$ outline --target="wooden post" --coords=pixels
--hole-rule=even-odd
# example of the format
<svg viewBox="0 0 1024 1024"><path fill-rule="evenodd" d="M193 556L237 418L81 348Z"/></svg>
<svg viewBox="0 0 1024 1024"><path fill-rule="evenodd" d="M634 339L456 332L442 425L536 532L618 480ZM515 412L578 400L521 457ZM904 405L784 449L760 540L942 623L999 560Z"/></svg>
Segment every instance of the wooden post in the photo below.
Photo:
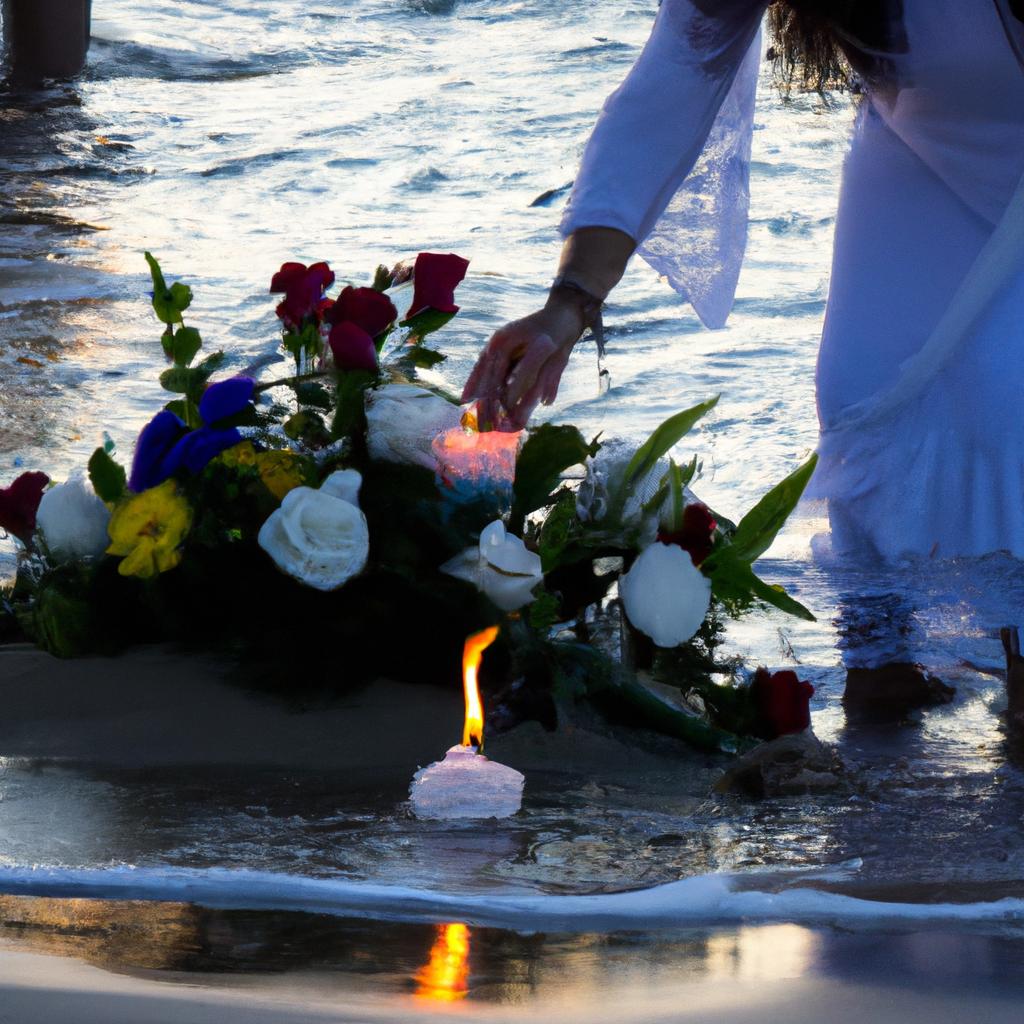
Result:
<svg viewBox="0 0 1024 1024"><path fill-rule="evenodd" d="M2 0L3 28L9 78L17 85L37 86L45 79L65 79L78 75L84 66L89 44L91 16L91 0Z"/></svg>

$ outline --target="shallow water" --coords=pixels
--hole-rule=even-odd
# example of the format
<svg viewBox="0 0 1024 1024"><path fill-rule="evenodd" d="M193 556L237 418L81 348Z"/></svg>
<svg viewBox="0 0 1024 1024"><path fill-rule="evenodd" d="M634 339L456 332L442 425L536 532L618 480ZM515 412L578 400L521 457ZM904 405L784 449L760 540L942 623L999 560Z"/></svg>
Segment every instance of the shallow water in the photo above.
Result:
<svg viewBox="0 0 1024 1024"><path fill-rule="evenodd" d="M560 194L541 206L535 198L567 184L601 101L628 68L652 21L653 2L337 3L110 0L97 6L90 66L83 82L41 95L0 95L0 376L0 481L37 465L59 478L86 457L107 430L123 452L161 399L156 380L163 358L146 296L145 247L196 288L190 320L239 367L275 351L275 321L266 283L282 260L328 258L341 276L363 281L374 266L426 248L461 252L473 261L459 297L464 311L444 333L448 379L460 384L489 331L538 304L554 266ZM812 563L808 539L824 525L809 507L761 565L764 577L785 584L820 617L815 625L759 613L729 628L728 650L774 667L795 666L815 684L814 730L840 747L857 778L853 798L779 801L754 809L704 800L715 765L698 757L680 788L669 772L611 785L540 774L530 781L526 819L488 830L426 828L396 810L404 782L364 785L321 773L316 779L261 772L105 772L84 766L7 762L2 775L0 863L11 866L234 868L388 881L445 891L491 886L573 893L655 884L709 872L847 864L861 889L978 900L1018 894L1024 877L1020 836L1024 777L1007 762L999 721L1003 684L985 670L1000 666L999 626L1024 620L1024 586L1018 563L998 556L972 563L893 570ZM736 516L814 447L813 362L824 307L838 174L853 114L845 102L827 109L811 98L785 104L767 87L759 99L749 253L729 328L708 333L644 265L633 266L607 313L611 390L599 395L592 349L584 345L571 364L554 416L609 435L640 438L671 412L721 391L722 403L691 441L706 466L698 490L715 507ZM871 612L903 623L900 657L921 660L959 688L956 703L886 731L848 727L841 710L843 644ZM11 567L10 546L0 548L0 569Z"/></svg>

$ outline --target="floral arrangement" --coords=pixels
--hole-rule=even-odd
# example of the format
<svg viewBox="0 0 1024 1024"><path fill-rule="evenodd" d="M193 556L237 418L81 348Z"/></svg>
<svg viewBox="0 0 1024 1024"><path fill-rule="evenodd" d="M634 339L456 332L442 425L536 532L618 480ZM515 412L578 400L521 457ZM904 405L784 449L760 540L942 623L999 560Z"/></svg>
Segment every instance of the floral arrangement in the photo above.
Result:
<svg viewBox="0 0 1024 1024"><path fill-rule="evenodd" d="M271 281L290 376L271 380L223 374L225 353L204 354L201 333L183 320L193 294L184 282L167 283L157 260L147 253L167 367L159 379L170 400L140 432L127 465L108 440L69 480L53 485L41 471L24 473L0 491L0 525L22 547L16 578L2 592L1 636L25 635L59 657L116 651L138 642L172 642L231 650L242 658L248 682L294 693L344 689L380 675L453 684L465 635L494 624L502 631L484 673L492 732L534 717L551 726L565 709L582 701L612 719L653 728L708 748L736 749L749 738L805 729L811 688L790 672L725 678L714 653L723 618L764 603L805 619L812 615L782 589L763 582L752 569L795 506L815 466L812 457L735 524L700 502L690 488L701 470L696 458L681 466L669 454L718 399L706 401L669 418L637 449L616 441L587 440L575 426L546 424L516 434L478 431L472 411L446 392L435 368L446 358L427 341L459 311L453 296L469 265L457 255L421 253L412 264L378 268L368 286L346 284L330 298L336 275L326 263L285 263Z"/></svg>

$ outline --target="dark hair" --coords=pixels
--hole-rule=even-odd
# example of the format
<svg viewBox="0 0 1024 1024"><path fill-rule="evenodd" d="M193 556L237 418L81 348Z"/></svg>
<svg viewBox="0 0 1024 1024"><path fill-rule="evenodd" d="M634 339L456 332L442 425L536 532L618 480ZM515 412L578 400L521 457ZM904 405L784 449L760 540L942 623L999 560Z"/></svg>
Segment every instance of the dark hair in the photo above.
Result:
<svg viewBox="0 0 1024 1024"><path fill-rule="evenodd" d="M769 10L769 25L772 36L769 58L773 61L778 82L786 90L797 84L804 89L824 92L831 89L846 88L851 84L851 70L840 46L832 23L827 15L836 6L828 0L775 0Z"/></svg>

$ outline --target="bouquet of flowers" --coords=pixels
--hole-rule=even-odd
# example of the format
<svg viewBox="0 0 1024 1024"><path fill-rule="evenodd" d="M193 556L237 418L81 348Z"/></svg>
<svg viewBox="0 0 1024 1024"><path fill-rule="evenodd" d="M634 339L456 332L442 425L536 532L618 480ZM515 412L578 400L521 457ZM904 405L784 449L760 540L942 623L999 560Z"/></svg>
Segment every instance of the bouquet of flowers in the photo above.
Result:
<svg viewBox="0 0 1024 1024"><path fill-rule="evenodd" d="M735 749L743 736L769 736L806 727L810 687L788 672L719 682L715 647L722 619L763 603L807 619L811 614L786 592L761 580L752 568L793 510L815 466L812 457L735 524L697 499L691 488L701 469L696 458L682 465L669 454L718 398L670 416L640 447L585 438L575 426L547 424L518 433L479 431L472 411L446 392L435 369L446 357L427 341L459 311L453 299L469 263L455 254L420 253L413 263L378 268L367 286L346 284L330 298L336 275L326 263L285 263L272 279L284 351L295 372L279 380L224 374L225 353L204 354L201 332L183 321L193 293L182 281L168 284L156 259L147 253L167 367L159 379L170 400L143 428L126 465L108 440L69 480L53 485L42 472L26 472L0 491L0 526L23 547L15 580L4 589L0 635L22 634L60 657L116 651L135 643L173 641L195 647L227 648L242 657L249 679L279 690L336 690L379 676L452 684L465 635L494 624L502 631L483 678L495 730L533 716L552 726L560 710L584 700L612 719L645 725L709 748Z"/></svg>

